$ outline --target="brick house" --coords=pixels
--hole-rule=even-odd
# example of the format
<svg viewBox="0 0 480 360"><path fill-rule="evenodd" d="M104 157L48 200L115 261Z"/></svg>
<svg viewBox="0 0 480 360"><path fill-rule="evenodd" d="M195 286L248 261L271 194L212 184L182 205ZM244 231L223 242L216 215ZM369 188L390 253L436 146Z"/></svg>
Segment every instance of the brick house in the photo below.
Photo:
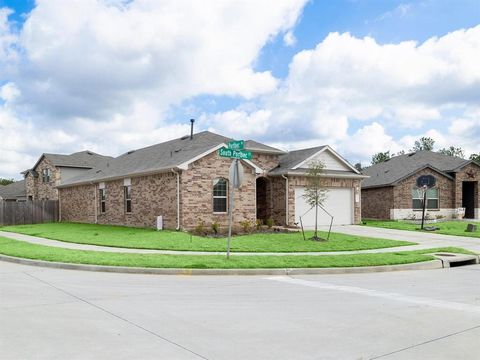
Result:
<svg viewBox="0 0 480 360"><path fill-rule="evenodd" d="M78 176L69 179L58 186L62 221L68 221L148 227L155 227L157 216L162 216L164 227L174 229L191 229L202 223L209 228L214 221L224 228L228 222L227 210L229 201L229 170L232 160L218 156L218 150L232 139L206 131L197 134L128 152ZM321 159L326 165L325 184L330 190L330 198L324 207L334 214L336 224L359 223L361 214L360 201L360 181L365 177L328 146L286 152L248 139L245 143L245 148L253 153L252 160L241 160L244 170L244 178L241 188L235 191L234 208L234 225L246 220L254 224L257 219L263 220L272 218L277 225L294 225L305 212L306 204L301 196L306 182L306 169L310 160ZM311 213L304 217L304 224L308 227L311 222ZM323 215L320 222L327 223Z"/></svg>
<svg viewBox="0 0 480 360"><path fill-rule="evenodd" d="M480 200L479 195L480 165L470 160L445 155L430 151L421 151L394 157L385 162L374 165L364 169L363 173L369 176L362 184L362 217L376 219L409 219L421 217L422 203L416 180L420 178L435 182L435 186L427 191L427 212L431 218L451 218L456 217L456 209L461 207L465 208L465 218L479 219Z"/></svg>
<svg viewBox="0 0 480 360"><path fill-rule="evenodd" d="M42 154L34 166L30 169L22 172L24 176L26 196L27 200L58 200L58 191L56 187L69 179L78 175L95 167L100 166L106 161L113 158L105 156L89 151L81 151L69 155L57 154Z"/></svg>
<svg viewBox="0 0 480 360"><path fill-rule="evenodd" d="M20 180L4 186L0 186L0 200L7 201L15 201L20 202L26 200L25 180Z"/></svg>

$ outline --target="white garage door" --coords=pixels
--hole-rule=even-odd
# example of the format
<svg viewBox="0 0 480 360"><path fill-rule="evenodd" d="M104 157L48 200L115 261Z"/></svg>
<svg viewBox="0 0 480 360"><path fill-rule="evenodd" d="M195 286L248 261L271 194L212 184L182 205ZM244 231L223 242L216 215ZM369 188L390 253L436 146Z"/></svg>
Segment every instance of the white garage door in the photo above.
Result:
<svg viewBox="0 0 480 360"><path fill-rule="evenodd" d="M351 188L329 188L326 201L325 201L323 206L334 218L333 224L338 225L353 224L353 193ZM295 189L295 222L300 223L300 217L301 215L304 228L313 228L315 224L315 209L308 211L310 208L303 197L304 191L304 187L299 187ZM319 207L318 214L318 225L329 225L331 218Z"/></svg>

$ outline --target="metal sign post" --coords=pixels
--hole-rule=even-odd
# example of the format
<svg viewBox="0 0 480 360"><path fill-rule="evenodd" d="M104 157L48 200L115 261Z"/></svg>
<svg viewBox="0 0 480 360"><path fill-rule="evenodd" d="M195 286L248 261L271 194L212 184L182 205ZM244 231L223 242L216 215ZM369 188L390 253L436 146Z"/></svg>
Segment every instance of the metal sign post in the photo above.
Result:
<svg viewBox="0 0 480 360"><path fill-rule="evenodd" d="M240 187L242 183L243 179L243 168L238 159L234 159L231 164L229 172L230 188L229 214L229 227L227 243L227 259L229 259L230 253L230 247L232 228L233 219L234 199L234 189Z"/></svg>

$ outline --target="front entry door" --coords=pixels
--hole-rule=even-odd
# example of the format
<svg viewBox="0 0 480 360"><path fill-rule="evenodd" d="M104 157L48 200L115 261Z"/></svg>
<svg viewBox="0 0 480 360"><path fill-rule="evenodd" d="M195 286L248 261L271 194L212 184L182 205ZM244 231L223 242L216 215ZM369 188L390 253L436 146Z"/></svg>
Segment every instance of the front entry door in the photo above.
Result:
<svg viewBox="0 0 480 360"><path fill-rule="evenodd" d="M470 218L470 219L474 218L475 214L475 188L476 182L471 182L473 181L468 182L464 181L463 183L462 181L462 205L465 209L465 218Z"/></svg>

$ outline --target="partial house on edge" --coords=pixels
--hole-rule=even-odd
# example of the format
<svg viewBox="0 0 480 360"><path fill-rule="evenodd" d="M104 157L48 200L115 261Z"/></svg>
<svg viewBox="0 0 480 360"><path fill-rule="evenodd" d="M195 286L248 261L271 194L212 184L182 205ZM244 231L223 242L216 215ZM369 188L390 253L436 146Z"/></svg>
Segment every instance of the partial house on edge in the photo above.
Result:
<svg viewBox="0 0 480 360"><path fill-rule="evenodd" d="M148 227L156 227L157 216L162 216L164 227L174 229L192 229L201 224L207 227L216 222L223 227L228 223L227 209L229 201L229 170L232 160L218 156L218 150L232 139L206 131L140 149L130 151L114 159L109 160L100 166L64 181L57 186L59 193L61 220L66 221ZM309 208L302 197L306 181L306 171L311 160L322 160L325 164L325 186L329 188L325 209L334 215L334 224L351 224L360 222L361 210L361 180L365 178L351 165L328 146L287 152L250 140L245 142L245 147L253 153L253 160L241 160L244 170L244 180L241 188L235 191L234 225L246 220L254 223L258 219L264 220L272 218L277 225L295 225ZM307 227L313 226L313 210L303 216L303 224ZM329 224L331 219L321 212L320 224Z"/></svg>
<svg viewBox="0 0 480 360"><path fill-rule="evenodd" d="M84 172L96 167L100 166L108 160L112 159L112 157L101 155L87 150L66 155L60 154L42 154L34 166L30 169L22 172L24 176L26 196L27 200L58 200L58 191L55 187L66 181Z"/></svg>
<svg viewBox="0 0 480 360"><path fill-rule="evenodd" d="M435 186L427 191L427 211L432 218L451 218L456 216L456 209L461 207L465 208L465 218L479 219L480 213L479 185L480 177L480 165L473 161L429 151L419 151L419 152L396 156L385 162L379 163L364 169L363 173L370 176L362 184L362 217L376 219L406 219L421 218L422 202L419 198L417 179L421 176L429 176L435 182Z"/></svg>
<svg viewBox="0 0 480 360"><path fill-rule="evenodd" d="M0 200L7 201L17 201L19 202L26 201L26 195L25 180L20 180L22 181L17 181L10 184L4 186L0 186Z"/></svg>

